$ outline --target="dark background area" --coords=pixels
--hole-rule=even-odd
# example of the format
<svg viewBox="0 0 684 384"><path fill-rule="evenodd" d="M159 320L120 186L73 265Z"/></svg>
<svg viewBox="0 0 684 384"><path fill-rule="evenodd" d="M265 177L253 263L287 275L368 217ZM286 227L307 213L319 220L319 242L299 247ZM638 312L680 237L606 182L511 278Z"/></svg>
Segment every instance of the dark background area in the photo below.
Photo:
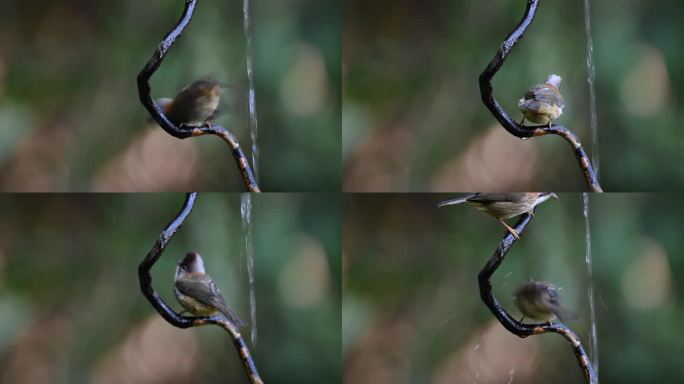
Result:
<svg viewBox="0 0 684 384"><path fill-rule="evenodd" d="M116 1L100 2L69 0L49 1L4 1L0 18L0 189L7 191L128 191L245 190L228 146L216 137L180 140L147 123L148 113L139 102L136 77L161 40L181 16L184 1ZM339 1L265 1L250 1L253 61L259 129L260 185L264 191L334 191L340 189L340 70L341 17ZM152 97L172 97L187 84L208 74L238 89L217 122L234 132L251 161L252 146L247 124L245 50L241 1L230 2L206 0L199 2L193 20L152 79Z"/></svg>
<svg viewBox="0 0 684 384"><path fill-rule="evenodd" d="M523 141L505 132L481 101L477 78L505 39L522 17L526 1L490 0L482 1L385 2L348 1L344 3L343 132L344 191L527 191L534 190L583 191L587 189L569 145L559 137L549 136ZM682 2L616 1L591 1L601 181L604 191L680 191L684 186L684 175L679 167L684 161L684 143L681 132L684 55L681 50L684 27L679 17L684 11ZM530 86L544 81L550 72L563 76L561 91L565 98L564 114L557 122L576 132L588 152L592 150L586 61L587 57L583 1L541 1L534 22L493 80L494 96L516 120L522 117L516 102Z"/></svg>
<svg viewBox="0 0 684 384"><path fill-rule="evenodd" d="M344 383L370 382L375 383L584 383L572 349L560 335L548 334L521 339L505 330L480 300L476 276L497 248L505 229L494 219L468 206L437 207L438 202L456 195L440 195L354 194L344 196L343 305L342 330ZM684 208L684 197L680 194L592 194L590 200L590 221L593 256L593 286L598 335L599 371L601 383L625 383L680 382L684 377L680 356L684 343L678 335L684 316L683 289L679 281L684 275L684 263L682 259L681 212ZM588 350L590 324L582 195L565 193L540 205L520 241L513 246L492 279L494 295L515 318L521 317L512 300L515 289L530 278L551 282L560 288L561 301L580 317L567 324L577 332Z"/></svg>
<svg viewBox="0 0 684 384"><path fill-rule="evenodd" d="M0 383L129 383L248 382L228 333L212 325L184 330L166 324L140 292L136 269L166 225L182 205L183 194L106 195L0 195L3 213L0 217ZM265 194L252 196L255 277L258 339L255 346L250 340L250 327L241 330L265 383L340 383L340 248L339 196L321 194ZM195 208L152 270L153 286L174 309L181 310L171 291L176 263L187 251L196 250L203 255L206 268L229 304L244 321L250 322L248 277L243 249L239 194L199 194Z"/></svg>

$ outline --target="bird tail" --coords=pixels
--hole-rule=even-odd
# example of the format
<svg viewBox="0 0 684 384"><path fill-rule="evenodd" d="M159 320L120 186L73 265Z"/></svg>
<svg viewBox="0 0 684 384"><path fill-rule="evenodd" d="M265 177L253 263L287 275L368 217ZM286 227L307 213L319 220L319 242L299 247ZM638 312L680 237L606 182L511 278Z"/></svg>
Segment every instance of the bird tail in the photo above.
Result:
<svg viewBox="0 0 684 384"><path fill-rule="evenodd" d="M173 98L159 98L155 100L155 101L164 112L168 112L169 109L174 100Z"/></svg>
<svg viewBox="0 0 684 384"><path fill-rule="evenodd" d="M559 306L554 312L554 313L559 320L563 323L564 323L569 320L575 320L579 319L580 316L576 313L571 311L565 307L563 306Z"/></svg>
<svg viewBox="0 0 684 384"><path fill-rule="evenodd" d="M160 107L165 114L169 111L174 100L173 98L159 98L154 100L156 104ZM156 124L155 120L154 120L150 115L146 121L150 124L154 123Z"/></svg>
<svg viewBox="0 0 684 384"><path fill-rule="evenodd" d="M448 200L438 203L438 207L442 207L451 205L455 205L464 203L472 196L469 196L460 198L456 199Z"/></svg>
<svg viewBox="0 0 684 384"><path fill-rule="evenodd" d="M238 328L247 326L247 323L240 318L234 311L227 306L219 306L218 308L221 313L226 317L226 319L233 323Z"/></svg>

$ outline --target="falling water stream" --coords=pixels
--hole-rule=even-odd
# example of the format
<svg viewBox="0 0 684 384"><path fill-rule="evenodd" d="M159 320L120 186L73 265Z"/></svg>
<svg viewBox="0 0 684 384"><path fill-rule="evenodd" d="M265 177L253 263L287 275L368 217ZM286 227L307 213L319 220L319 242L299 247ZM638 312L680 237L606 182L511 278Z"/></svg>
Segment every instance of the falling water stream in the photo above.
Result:
<svg viewBox="0 0 684 384"><path fill-rule="evenodd" d="M597 179L599 179L599 154L598 131L596 108L595 83L595 66L593 58L593 42L591 30L591 23L590 0L584 0L584 16L586 39L587 43L586 48L587 83L588 81L590 108L590 125L592 146L591 147L591 160L593 164ZM590 194L586 192L583 195L583 212L585 223L585 240L586 244L585 257L587 280L587 297L589 309L590 332L589 335L589 357L596 373L597 379L599 372L597 329L595 311L593 289L594 291L590 223L589 202Z"/></svg>
<svg viewBox="0 0 684 384"><path fill-rule="evenodd" d="M246 67L248 86L248 102L249 124L252 146L252 167L255 179L258 183L259 177L258 166L259 152L257 144L258 132L258 124L256 108L254 81L252 63L252 37L250 27L250 23L249 0L243 0L243 26L246 43L245 49Z"/></svg>
<svg viewBox="0 0 684 384"><path fill-rule="evenodd" d="M251 193L241 193L241 211L243 235L242 242L242 247L248 274L250 306L251 341L252 345L256 345L257 337L256 306L254 267L253 234L252 214Z"/></svg>
<svg viewBox="0 0 684 384"><path fill-rule="evenodd" d="M587 192L583 192L583 212L585 224L585 241L586 245L585 254L585 258L587 278L587 297L589 309L590 332L589 333L589 356L597 376L598 378L598 350L597 331L593 292L593 279L592 256L589 207L589 200L590 194Z"/></svg>
<svg viewBox="0 0 684 384"><path fill-rule="evenodd" d="M593 57L593 40L591 32L590 0L584 0L584 11L585 31L587 43L586 51L587 51L586 61L587 71L587 79L589 91L590 122L591 142L592 140L591 153L591 160L595 170L597 179L599 178L599 154L598 131L596 109L595 82L595 67Z"/></svg>
<svg viewBox="0 0 684 384"><path fill-rule="evenodd" d="M246 69L248 84L248 104L249 125L252 147L252 168L255 178L258 183L259 177L258 165L259 153L257 142L258 134L258 125L256 107L253 70L252 65L252 36L250 28L250 0L243 0L243 25L245 40L245 55ZM252 234L252 212L251 197L250 193L243 193L241 196L241 211L243 231L243 246L249 281L251 333L251 340L253 347L257 341L256 304L255 288L253 243Z"/></svg>

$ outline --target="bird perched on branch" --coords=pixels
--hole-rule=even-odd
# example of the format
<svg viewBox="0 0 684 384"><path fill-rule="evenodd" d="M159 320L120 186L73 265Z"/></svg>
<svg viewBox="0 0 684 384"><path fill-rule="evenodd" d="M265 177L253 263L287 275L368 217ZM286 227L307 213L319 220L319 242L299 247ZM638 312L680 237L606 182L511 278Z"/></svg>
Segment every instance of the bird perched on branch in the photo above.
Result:
<svg viewBox="0 0 684 384"><path fill-rule="evenodd" d="M570 312L561 304L558 289L553 285L549 283L540 281L530 281L521 285L515 292L514 297L516 305L523 315L523 317L520 322L526 317L550 323L552 319L556 318L561 322L578 317Z"/></svg>
<svg viewBox="0 0 684 384"><path fill-rule="evenodd" d="M550 74L544 84L538 84L531 87L519 101L518 105L524 116L520 124L523 125L525 118L534 123L541 124L546 124L550 127L552 122L560 117L562 113L564 105L564 101L559 89L562 78L554 74Z"/></svg>
<svg viewBox="0 0 684 384"><path fill-rule="evenodd" d="M188 311L196 316L211 316L221 313L228 320L238 327L246 325L225 302L224 299L210 276L206 274L202 257L196 252L188 252L182 261L177 265L174 284L174 293L179 303Z"/></svg>
<svg viewBox="0 0 684 384"><path fill-rule="evenodd" d="M190 84L185 87L173 98L160 98L155 101L161 108L169 119L176 125L195 126L205 125L219 113L222 96L227 86L214 79L209 77L205 77Z"/></svg>
<svg viewBox="0 0 684 384"><path fill-rule="evenodd" d="M516 230L507 225L503 220L510 218L526 213L532 214L534 207L552 197L558 199L557 194L550 192L528 192L526 193L476 193L460 198L442 202L437 206L441 207L459 204L466 203L494 217L517 239L519 239L519 235Z"/></svg>

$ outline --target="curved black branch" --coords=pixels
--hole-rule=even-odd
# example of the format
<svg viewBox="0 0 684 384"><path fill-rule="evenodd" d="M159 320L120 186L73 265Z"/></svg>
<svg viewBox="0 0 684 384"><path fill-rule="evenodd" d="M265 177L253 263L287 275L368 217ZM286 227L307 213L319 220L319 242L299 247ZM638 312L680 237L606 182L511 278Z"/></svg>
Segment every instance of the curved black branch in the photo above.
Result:
<svg viewBox="0 0 684 384"><path fill-rule="evenodd" d="M501 45L492 60L480 75L479 83L482 101L502 126L511 134L522 139L550 134L556 134L564 138L572 147L589 189L593 192L602 192L595 170L575 134L565 127L553 124L549 126L529 126L518 124L497 101L493 96L492 79L502 66L510 52L522 37L532 22L540 0L527 0L526 9L522 19Z"/></svg>
<svg viewBox="0 0 684 384"><path fill-rule="evenodd" d="M186 328L211 324L219 326L230 333L237 352L242 362L247 376L251 384L263 384L250 353L239 331L231 322L220 316L186 317L174 311L159 295L152 286L151 269L159 258L177 230L181 227L191 212L198 194L194 192L186 195L182 208L179 212L165 228L145 258L139 265L138 271L140 287L143 294L162 317L172 325L181 328Z"/></svg>
<svg viewBox="0 0 684 384"><path fill-rule="evenodd" d="M180 228L193 208L197 196L196 192L187 194L181 210L165 228L162 232L152 248L139 266L138 271L140 286L142 292L148 300L164 319L176 327L185 328L194 326L192 318L185 317L177 313L164 302L152 286L152 280L150 270L159 258L177 230Z"/></svg>
<svg viewBox="0 0 684 384"><path fill-rule="evenodd" d="M562 323L525 324L517 321L508 313L494 296L492 292L491 277L501 264L505 256L517 239L508 232L501 241L495 252L478 275L478 280L481 298L500 323L510 332L522 338L549 332L557 333L563 336L571 345L584 375L586 382L592 384L598 384L597 376L586 352L583 347L579 338L572 330ZM521 235L532 218L531 214L525 213L515 225L515 230Z"/></svg>
<svg viewBox="0 0 684 384"><path fill-rule="evenodd" d="M140 100L155 121L169 134L179 139L209 134L213 134L219 136L231 146L233 156L240 171L245 186L249 192L260 192L259 188L248 161L233 134L225 128L214 124L202 127L183 128L176 125L167 117L163 111L152 99L149 81L151 77L163 61L169 50L185 29L191 20L198 0L185 0L185 7L182 15L174 27L163 39L152 56L137 76L137 82Z"/></svg>

